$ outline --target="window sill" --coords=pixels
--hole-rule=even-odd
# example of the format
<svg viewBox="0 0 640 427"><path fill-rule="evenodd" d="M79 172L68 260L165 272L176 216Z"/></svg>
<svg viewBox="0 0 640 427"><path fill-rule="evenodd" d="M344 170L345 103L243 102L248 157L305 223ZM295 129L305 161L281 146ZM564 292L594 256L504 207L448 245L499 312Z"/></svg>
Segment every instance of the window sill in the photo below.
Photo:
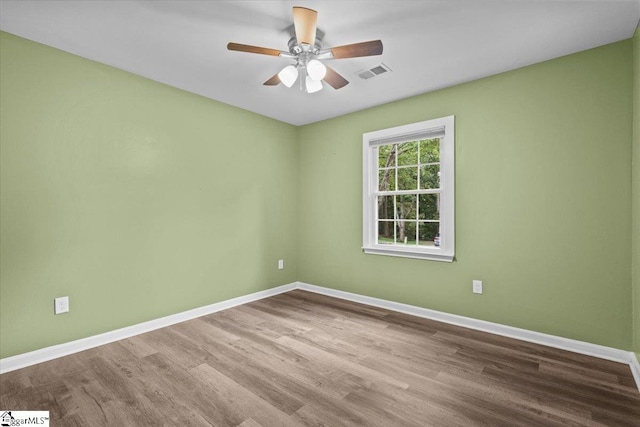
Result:
<svg viewBox="0 0 640 427"><path fill-rule="evenodd" d="M428 252L424 251L414 250L410 248L398 247L386 247L377 246L373 247L364 247L362 252L369 254L391 256L420 259L425 259L434 261L449 262L453 262L454 255L452 254Z"/></svg>

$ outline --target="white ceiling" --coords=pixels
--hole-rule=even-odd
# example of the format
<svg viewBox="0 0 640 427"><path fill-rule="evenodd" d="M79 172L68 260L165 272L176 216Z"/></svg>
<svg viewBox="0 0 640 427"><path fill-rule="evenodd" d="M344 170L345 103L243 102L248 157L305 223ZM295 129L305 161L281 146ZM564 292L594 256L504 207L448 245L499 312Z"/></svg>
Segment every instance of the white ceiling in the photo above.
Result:
<svg viewBox="0 0 640 427"><path fill-rule="evenodd" d="M0 29L4 31L170 85L295 125L306 124L487 76L632 37L640 16L640 0L617 1L459 0L437 1L199 1L0 0ZM287 50L293 6L305 6L318 11L318 27L325 32L324 47L378 39L383 41L384 51L381 56L327 61L351 83L337 91L326 85L323 92L304 94L296 87L265 87L262 83L290 62L283 58L228 51L225 46L230 41ZM383 62L394 72L368 80L361 80L355 73Z"/></svg>

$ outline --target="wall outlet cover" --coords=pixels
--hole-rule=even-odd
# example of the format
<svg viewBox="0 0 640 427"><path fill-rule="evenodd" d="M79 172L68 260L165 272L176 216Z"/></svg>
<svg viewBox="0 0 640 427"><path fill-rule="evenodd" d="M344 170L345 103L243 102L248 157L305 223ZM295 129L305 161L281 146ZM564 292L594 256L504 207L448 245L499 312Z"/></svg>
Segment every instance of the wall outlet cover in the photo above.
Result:
<svg viewBox="0 0 640 427"><path fill-rule="evenodd" d="M61 297L55 298L54 303L54 311L55 315L69 312L69 298L70 297L66 296L65 297Z"/></svg>
<svg viewBox="0 0 640 427"><path fill-rule="evenodd" d="M483 282L480 280L473 280L473 293L478 294L482 294L483 292Z"/></svg>

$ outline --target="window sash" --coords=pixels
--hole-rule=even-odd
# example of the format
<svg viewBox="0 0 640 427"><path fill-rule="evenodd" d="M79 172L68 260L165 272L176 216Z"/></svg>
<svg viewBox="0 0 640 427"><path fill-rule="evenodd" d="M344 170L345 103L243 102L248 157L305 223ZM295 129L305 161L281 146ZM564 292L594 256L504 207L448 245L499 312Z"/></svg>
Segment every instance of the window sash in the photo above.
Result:
<svg viewBox="0 0 640 427"><path fill-rule="evenodd" d="M376 191L371 194L374 196L384 196L403 195L407 195L430 194L440 194L444 191L440 188L438 189L428 189L406 190L396 190Z"/></svg>

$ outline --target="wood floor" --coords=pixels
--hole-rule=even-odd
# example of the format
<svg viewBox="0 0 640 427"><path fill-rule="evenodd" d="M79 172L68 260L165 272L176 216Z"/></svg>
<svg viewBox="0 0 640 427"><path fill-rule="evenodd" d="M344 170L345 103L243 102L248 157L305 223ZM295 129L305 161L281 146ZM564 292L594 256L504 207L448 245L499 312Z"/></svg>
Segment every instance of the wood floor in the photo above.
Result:
<svg viewBox="0 0 640 427"><path fill-rule="evenodd" d="M329 426L357 425L378 426L529 426L580 425L640 426L640 398L628 366L297 290L55 360L0 375L0 410L49 410L53 426L276 426Z"/></svg>

